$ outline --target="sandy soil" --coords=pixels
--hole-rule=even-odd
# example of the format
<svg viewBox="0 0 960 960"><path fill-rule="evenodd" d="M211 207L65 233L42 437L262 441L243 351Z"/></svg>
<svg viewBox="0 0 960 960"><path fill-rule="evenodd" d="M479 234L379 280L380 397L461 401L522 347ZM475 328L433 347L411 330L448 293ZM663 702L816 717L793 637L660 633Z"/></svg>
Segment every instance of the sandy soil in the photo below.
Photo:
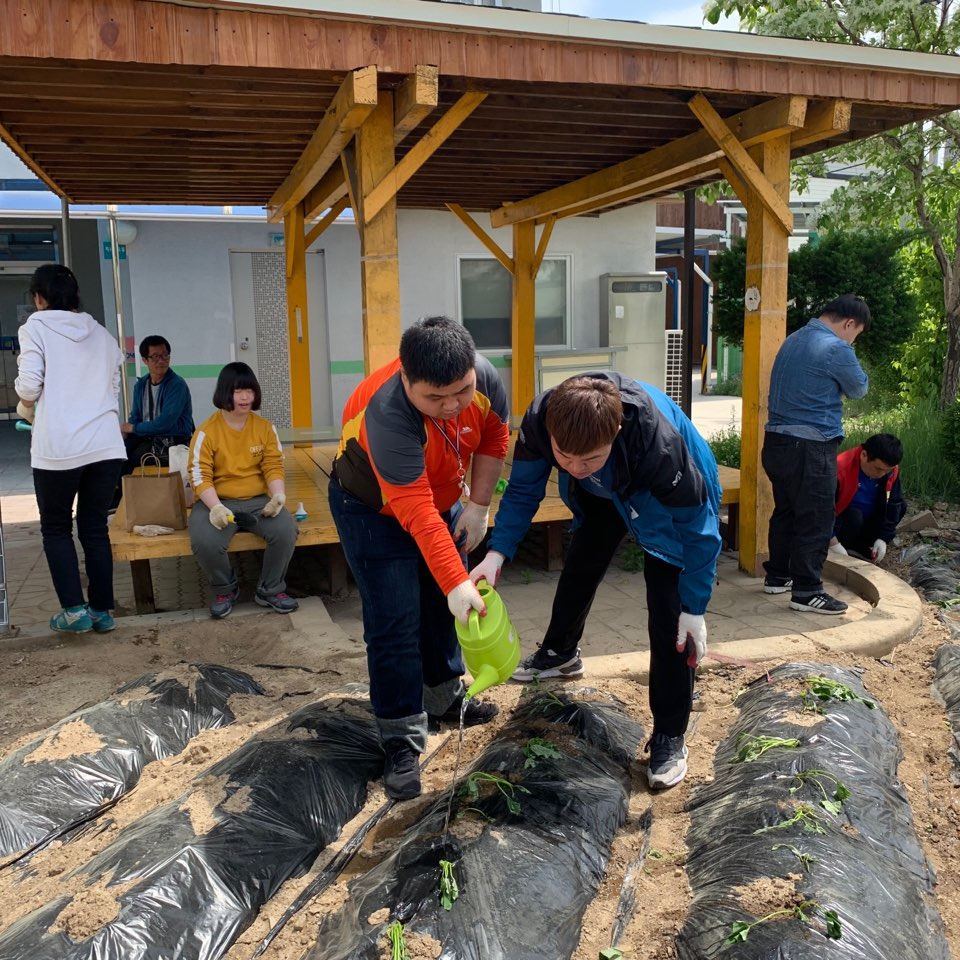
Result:
<svg viewBox="0 0 960 960"><path fill-rule="evenodd" d="M35 642L28 648L0 648L0 750L29 731L42 727L143 672L190 658L210 660L249 670L271 694L232 727L202 734L178 757L148 766L138 788L109 812L97 826L67 845L55 845L34 858L28 871L0 871L0 900L8 905L0 929L58 893L69 892L75 897L68 921L83 930L108 915L117 895L116 888L88 889L65 875L109 844L118 830L157 805L179 796L193 778L284 713L365 675L362 651L349 643L334 651L302 635L283 619L270 615L223 624L199 623L96 639L108 648L91 657L94 641L69 644ZM690 820L685 808L696 785L713 779L713 754L738 713L733 701L738 691L761 672L757 668L722 664L702 674L689 737L690 775L677 789L653 795L646 787L643 755L633 766L628 820L616 838L605 877L584 918L581 940L573 960L593 960L610 941L626 876L636 884L635 906L618 945L630 960L661 960L675 956L674 940L692 901L685 870L685 836ZM861 669L868 690L886 710L899 730L903 752L900 775L913 808L917 832L937 873L936 904L943 917L952 951L960 957L960 790L951 783L950 736L943 710L930 693L932 656L949 634L928 604L921 633L886 658L831 657L830 662ZM448 788L457 765L457 737L446 731L430 738L422 799L393 807L372 832L339 880L292 919L265 953L265 960L299 960L314 942L319 918L344 902L349 881L389 855L403 831ZM227 954L228 960L246 960L284 911L386 798L375 785L364 809L304 876L289 880ZM511 684L487 692L502 710L495 723L465 731L460 767L461 772L495 735L523 691ZM625 680L598 680L587 675L586 681L622 700L647 731L651 727L645 688ZM741 901L759 907L791 901L791 877L742 890ZM406 940L413 957L436 957L436 944L415 939L411 931ZM210 803L222 797L223 784L210 780ZM190 815L201 819L208 813L200 802ZM254 666L265 663L290 666L272 669Z"/></svg>

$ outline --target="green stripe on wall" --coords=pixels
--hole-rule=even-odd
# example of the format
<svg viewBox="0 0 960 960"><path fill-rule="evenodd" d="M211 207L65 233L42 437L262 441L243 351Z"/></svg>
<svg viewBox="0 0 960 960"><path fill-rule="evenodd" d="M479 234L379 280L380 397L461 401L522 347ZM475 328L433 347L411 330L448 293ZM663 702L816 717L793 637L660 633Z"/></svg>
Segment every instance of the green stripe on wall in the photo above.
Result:
<svg viewBox="0 0 960 960"><path fill-rule="evenodd" d="M177 374L186 379L202 379L206 378L217 379L223 364L187 364L185 365L177 364L172 367ZM129 377L136 377L136 365L128 363L127 368Z"/></svg>
<svg viewBox="0 0 960 960"><path fill-rule="evenodd" d="M330 362L330 372L335 375L340 374L364 374L364 364L362 360L339 360Z"/></svg>

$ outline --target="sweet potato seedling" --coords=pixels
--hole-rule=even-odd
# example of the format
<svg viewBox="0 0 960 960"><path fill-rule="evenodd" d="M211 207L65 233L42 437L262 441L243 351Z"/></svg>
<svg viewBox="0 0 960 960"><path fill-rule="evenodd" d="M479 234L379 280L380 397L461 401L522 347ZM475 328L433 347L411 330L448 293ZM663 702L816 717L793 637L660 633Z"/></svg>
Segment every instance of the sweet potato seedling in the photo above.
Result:
<svg viewBox="0 0 960 960"><path fill-rule="evenodd" d="M409 953L406 946L404 938L404 925L398 921L396 921L388 927L386 932L391 948L391 960L410 960Z"/></svg>
<svg viewBox="0 0 960 960"><path fill-rule="evenodd" d="M793 844L775 844L772 848L773 852L780 849L787 849L797 858L805 872L809 872L811 865L817 862L815 857L800 850Z"/></svg>
<svg viewBox="0 0 960 960"><path fill-rule="evenodd" d="M818 769L800 771L793 775L794 784L790 789L790 794L795 794L806 784L812 784L823 795L817 804L831 814L837 815L841 813L844 801L851 796L850 790L836 777L826 771ZM829 794L826 784L831 785L834 789Z"/></svg>
<svg viewBox="0 0 960 960"><path fill-rule="evenodd" d="M849 686L822 676L809 676L804 679L808 689L801 699L807 708L819 711L818 703L833 702L840 702L861 703L869 709L875 709L875 702L857 695Z"/></svg>
<svg viewBox="0 0 960 960"><path fill-rule="evenodd" d="M540 761L548 759L552 760L561 759L562 755L561 751L549 740L541 737L535 737L528 740L523 749L526 757L524 765L525 770L535 767Z"/></svg>
<svg viewBox="0 0 960 960"><path fill-rule="evenodd" d="M842 928L837 912L832 910L824 910L816 901L804 901L796 906L780 909L751 922L737 921L731 924L731 930L724 942L729 945L745 942L754 928L776 920L792 918L809 924L817 914L823 917L827 939L842 939Z"/></svg>
<svg viewBox="0 0 960 960"><path fill-rule="evenodd" d="M795 749L801 746L800 740L795 738L785 738L763 735L754 735L745 733L740 735L737 742L739 748L733 762L752 762L771 750L780 748L787 749Z"/></svg>
<svg viewBox="0 0 960 960"><path fill-rule="evenodd" d="M441 906L447 911L451 910L454 903L459 898L459 888L453 872L454 866L453 862L446 860L440 860L439 863L441 869L441 873L439 881L439 897Z"/></svg>
<svg viewBox="0 0 960 960"><path fill-rule="evenodd" d="M521 806L516 797L517 793L529 794L529 790L501 776L481 771L476 771L467 776L459 791L461 797L465 797L471 801L477 801L480 796L481 785L487 783L492 784L505 798L508 810L512 814L517 815L521 814ZM477 810L472 805L470 809Z"/></svg>
<svg viewBox="0 0 960 960"><path fill-rule="evenodd" d="M780 830L788 829L793 826L800 825L805 833L822 834L826 833L814 808L806 804L799 804L796 808L793 816L776 824L755 830L754 835Z"/></svg>
<svg viewBox="0 0 960 960"><path fill-rule="evenodd" d="M622 951L615 947L611 947L600 950L599 955L599 960L622 960L624 955Z"/></svg>

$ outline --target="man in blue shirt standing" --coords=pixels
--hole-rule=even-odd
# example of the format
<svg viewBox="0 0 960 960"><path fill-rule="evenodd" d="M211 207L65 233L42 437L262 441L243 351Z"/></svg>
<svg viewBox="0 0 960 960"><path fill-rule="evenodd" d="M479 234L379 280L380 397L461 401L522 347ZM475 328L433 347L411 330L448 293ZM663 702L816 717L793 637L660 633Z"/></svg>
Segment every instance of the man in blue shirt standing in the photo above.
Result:
<svg viewBox="0 0 960 960"><path fill-rule="evenodd" d="M695 668L706 654L707 632L704 615L711 596L721 544L718 521L721 492L713 452L678 406L659 389L614 373L595 372L572 378L536 397L524 416L515 448L509 484L501 502L485 559L469 573L474 582L484 579L495 586L505 559L513 557L544 497L551 470L557 469L561 497L573 513L572 540L557 587L549 625L540 648L521 662L512 678L524 683L554 677L571 679L584 674L579 645L596 592L624 536L631 536L644 550L650 654L649 694L653 719L647 779L653 789L670 788L687 775L686 731L691 710Z"/></svg>
<svg viewBox="0 0 960 960"><path fill-rule="evenodd" d="M822 572L833 530L837 471L836 455L842 436L842 397L857 399L866 395L869 381L851 346L859 335L870 327L870 311L865 301L848 293L825 305L820 315L787 338L776 356L771 377L768 420L761 462L772 484L775 508L769 524L769 559L766 563L765 593L778 594L792 590L791 609L838 616L847 610L847 605L824 591Z"/></svg>

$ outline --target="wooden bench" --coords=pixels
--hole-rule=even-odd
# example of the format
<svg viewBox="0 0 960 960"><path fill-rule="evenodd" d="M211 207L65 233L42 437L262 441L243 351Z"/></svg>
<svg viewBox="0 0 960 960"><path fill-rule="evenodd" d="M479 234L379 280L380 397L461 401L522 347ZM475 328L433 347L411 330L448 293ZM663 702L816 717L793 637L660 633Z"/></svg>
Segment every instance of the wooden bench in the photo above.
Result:
<svg viewBox="0 0 960 960"><path fill-rule="evenodd" d="M722 492L721 505L728 508L728 519L726 524L721 523L721 531L724 540L729 549L736 550L738 545L738 538L740 487L740 469L720 465L718 469Z"/></svg>

